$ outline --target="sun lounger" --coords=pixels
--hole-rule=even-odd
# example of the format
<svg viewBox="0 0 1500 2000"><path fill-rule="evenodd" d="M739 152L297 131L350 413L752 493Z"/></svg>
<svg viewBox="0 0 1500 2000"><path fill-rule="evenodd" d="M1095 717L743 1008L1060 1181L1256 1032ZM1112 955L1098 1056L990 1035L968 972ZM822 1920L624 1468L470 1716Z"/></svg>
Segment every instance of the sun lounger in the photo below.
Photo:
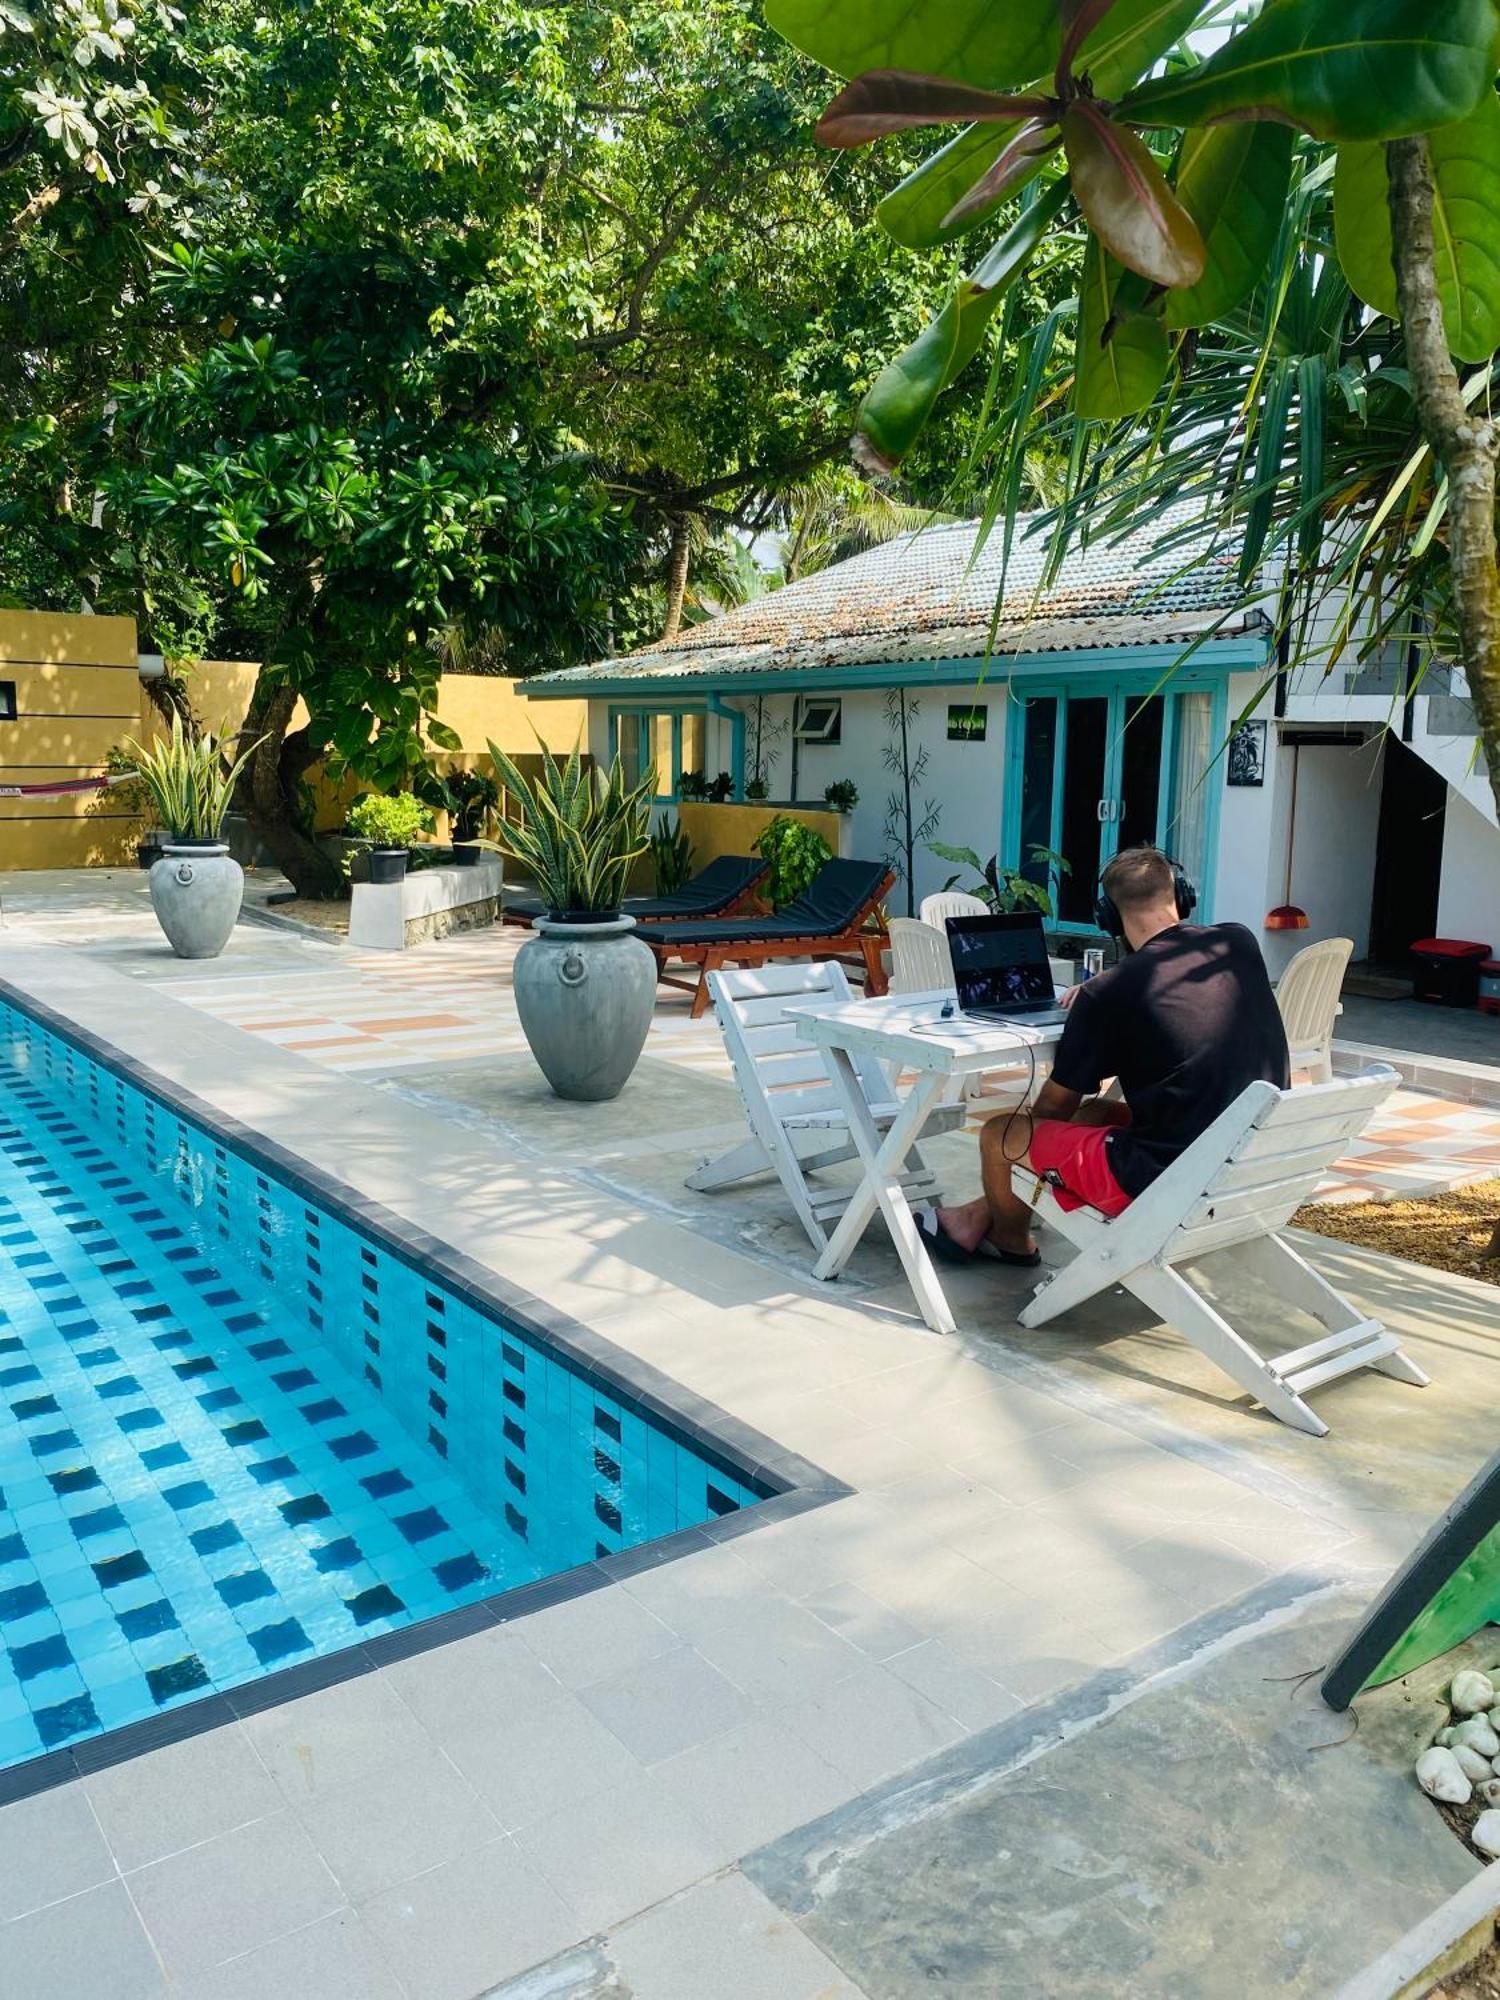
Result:
<svg viewBox="0 0 1500 2000"><path fill-rule="evenodd" d="M725 916L745 902L768 871L768 863L756 856L724 855L712 860L678 891L659 898L627 898L621 909L639 922L703 920ZM540 899L523 896L507 900L502 914L505 922L530 925L545 909Z"/></svg>
<svg viewBox="0 0 1500 2000"><path fill-rule="evenodd" d="M873 995L886 990L880 957L888 942L879 907L896 879L883 863L835 859L825 863L807 891L775 916L651 924L639 934L655 955L661 982L694 993L692 1016L700 1016L709 1002L706 973L728 965L757 966L780 960L828 960L856 954L864 961L866 992ZM695 978L672 977L665 968L675 960L699 968Z"/></svg>

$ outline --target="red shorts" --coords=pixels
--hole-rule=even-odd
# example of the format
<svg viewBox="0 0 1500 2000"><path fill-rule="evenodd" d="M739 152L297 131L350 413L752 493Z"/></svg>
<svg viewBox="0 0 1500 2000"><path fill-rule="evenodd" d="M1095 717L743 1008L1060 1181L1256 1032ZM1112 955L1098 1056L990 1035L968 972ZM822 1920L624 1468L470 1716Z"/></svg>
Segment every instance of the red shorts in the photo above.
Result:
<svg viewBox="0 0 1500 2000"><path fill-rule="evenodd" d="M1129 1205L1131 1197L1121 1188L1109 1165L1106 1143L1112 1127L1083 1125L1063 1120L1046 1119L1035 1122L1029 1150L1031 1163L1039 1174L1056 1173L1062 1185L1052 1188L1059 1206L1067 1211L1087 1205L1107 1217L1117 1216Z"/></svg>

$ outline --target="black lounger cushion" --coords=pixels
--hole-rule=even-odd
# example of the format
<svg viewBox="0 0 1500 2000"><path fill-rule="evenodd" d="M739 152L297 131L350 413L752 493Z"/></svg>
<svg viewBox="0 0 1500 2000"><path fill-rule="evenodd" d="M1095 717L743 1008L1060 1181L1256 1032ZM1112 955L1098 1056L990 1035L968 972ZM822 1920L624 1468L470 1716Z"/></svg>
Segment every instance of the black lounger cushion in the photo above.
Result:
<svg viewBox="0 0 1500 2000"><path fill-rule="evenodd" d="M710 917L743 895L767 872L768 864L757 856L723 855L711 861L681 889L663 898L627 898L622 906L623 912L639 919ZM544 913L545 906L538 898L524 897L505 897L504 914L533 920Z"/></svg>
<svg viewBox="0 0 1500 2000"><path fill-rule="evenodd" d="M647 940L654 945L708 945L739 942L768 943L827 937L847 932L878 891L888 871L884 864L850 860L829 860L805 893L773 918L746 917L652 925Z"/></svg>

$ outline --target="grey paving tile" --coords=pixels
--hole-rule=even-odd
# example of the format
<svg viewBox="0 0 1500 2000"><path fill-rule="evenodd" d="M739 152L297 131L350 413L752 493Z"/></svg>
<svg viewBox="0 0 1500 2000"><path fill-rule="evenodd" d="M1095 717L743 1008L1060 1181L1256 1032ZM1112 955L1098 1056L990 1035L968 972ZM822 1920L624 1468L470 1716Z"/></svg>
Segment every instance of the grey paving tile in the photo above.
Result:
<svg viewBox="0 0 1500 2000"><path fill-rule="evenodd" d="M435 1748L348 1786L320 1792L295 1810L306 1830L351 1901L362 1898L499 1837L503 1827L448 1758Z"/></svg>
<svg viewBox="0 0 1500 2000"><path fill-rule="evenodd" d="M116 1868L82 1789L74 1783L0 1809L0 1919L12 1918L113 1879Z"/></svg>
<svg viewBox="0 0 1500 2000"><path fill-rule="evenodd" d="M88 1777L82 1784L120 1869L125 1872L281 1809L285 1803L275 1781L237 1727L225 1727L170 1745Z"/></svg>
<svg viewBox="0 0 1500 2000"><path fill-rule="evenodd" d="M885 1604L855 1584L847 1583L829 1587L802 1601L805 1608L865 1655L884 1660L919 1644L924 1633Z"/></svg>
<svg viewBox="0 0 1500 2000"><path fill-rule="evenodd" d="M430 1736L397 1691L378 1673L347 1681L247 1719L242 1726L246 1736L289 1800L299 1803L321 1791L349 1784L430 1747Z"/></svg>
<svg viewBox="0 0 1500 2000"><path fill-rule="evenodd" d="M163 1963L174 1980L200 1973L306 1926L342 1907L346 1900L306 1834L287 1810L140 1868L127 1878L130 1892Z"/></svg>
<svg viewBox="0 0 1500 2000"><path fill-rule="evenodd" d="M846 1802L851 1792L851 1782L805 1742L767 1716L751 1722L652 1768L662 1785L721 1842L727 1858L737 1858Z"/></svg>
<svg viewBox="0 0 1500 2000"><path fill-rule="evenodd" d="M654 1763L722 1733L751 1718L752 1705L744 1694L694 1649L682 1645L671 1652L594 1684L580 1693L580 1699L643 1763Z"/></svg>
<svg viewBox="0 0 1500 2000"><path fill-rule="evenodd" d="M859 2000L859 1989L844 1978L835 1964L759 1891L736 1873L705 1884L636 1920L610 1938L607 1948L637 2000Z"/></svg>
<svg viewBox="0 0 1500 2000"><path fill-rule="evenodd" d="M959 1659L940 1640L929 1640L884 1662L888 1670L955 1719L966 1731L978 1730L1005 1719L1022 1705L1017 1698L989 1677Z"/></svg>
<svg viewBox="0 0 1500 2000"><path fill-rule="evenodd" d="M630 1782L532 1822L515 1836L519 1847L540 1869L579 1918L583 1932L604 1929L701 1879L731 1857L648 1770Z"/></svg>
<svg viewBox="0 0 1500 2000"><path fill-rule="evenodd" d="M437 1742L469 1732L477 1719L505 1717L532 1700L546 1700L556 1693L558 1681L516 1634L519 1627L475 1636L408 1658L385 1669L380 1678L393 1687Z"/></svg>
<svg viewBox="0 0 1500 2000"><path fill-rule="evenodd" d="M620 1586L595 1591L518 1621L514 1635L565 1686L575 1689L660 1655L680 1642L680 1635Z"/></svg>
<svg viewBox="0 0 1500 2000"><path fill-rule="evenodd" d="M836 1683L863 1661L858 1649L806 1609L783 1600L765 1599L728 1610L719 1622L695 1638L696 1649L738 1687L758 1701L774 1704L796 1699Z"/></svg>
<svg viewBox="0 0 1500 2000"><path fill-rule="evenodd" d="M778 1719L861 1790L945 1747L964 1733L955 1719L882 1666L871 1663L830 1689L785 1709Z"/></svg>
<svg viewBox="0 0 1500 2000"><path fill-rule="evenodd" d="M365 1901L360 1910L365 1922L412 2000L469 2000L580 1940L581 1925L537 1868L505 1837Z"/></svg>
<svg viewBox="0 0 1500 2000"><path fill-rule="evenodd" d="M551 1683L547 1691L503 1712L479 1711L462 1722L454 1718L445 1729L443 1749L505 1828L510 1829L641 1774L641 1763L610 1729L574 1695Z"/></svg>
<svg viewBox="0 0 1500 2000"><path fill-rule="evenodd" d="M346 1909L172 1988L174 2000L319 2000L403 2000L402 1989L358 1914Z"/></svg>
<svg viewBox="0 0 1500 2000"><path fill-rule="evenodd" d="M0 1941L0 2000L157 2000L168 1991L161 1966L123 1883L117 1879L36 1911L7 1926Z"/></svg>

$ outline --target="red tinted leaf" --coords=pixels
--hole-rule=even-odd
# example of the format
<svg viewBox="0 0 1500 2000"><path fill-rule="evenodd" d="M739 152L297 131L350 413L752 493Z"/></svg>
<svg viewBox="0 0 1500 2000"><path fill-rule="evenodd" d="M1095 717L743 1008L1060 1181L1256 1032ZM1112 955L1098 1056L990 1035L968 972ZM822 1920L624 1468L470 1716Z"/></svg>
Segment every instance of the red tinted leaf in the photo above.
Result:
<svg viewBox="0 0 1500 2000"><path fill-rule="evenodd" d="M941 226L944 230L955 226L992 204L1029 176L1038 159L1054 149L1060 142L1056 127L1036 119L1023 126L983 176L972 185L944 217Z"/></svg>
<svg viewBox="0 0 1500 2000"><path fill-rule="evenodd" d="M1197 225L1173 193L1145 144L1133 131L1112 124L1093 103L1080 99L1069 106L1061 124L1074 194L1099 242L1124 266L1162 287L1175 288L1195 284L1204 272L1207 251Z"/></svg>
<svg viewBox="0 0 1500 2000"><path fill-rule="evenodd" d="M826 146L847 148L862 145L886 135L917 126L951 123L996 122L1043 116L1053 107L1046 97L1003 95L941 78L894 70L875 70L854 78L827 107L815 130L818 141Z"/></svg>

